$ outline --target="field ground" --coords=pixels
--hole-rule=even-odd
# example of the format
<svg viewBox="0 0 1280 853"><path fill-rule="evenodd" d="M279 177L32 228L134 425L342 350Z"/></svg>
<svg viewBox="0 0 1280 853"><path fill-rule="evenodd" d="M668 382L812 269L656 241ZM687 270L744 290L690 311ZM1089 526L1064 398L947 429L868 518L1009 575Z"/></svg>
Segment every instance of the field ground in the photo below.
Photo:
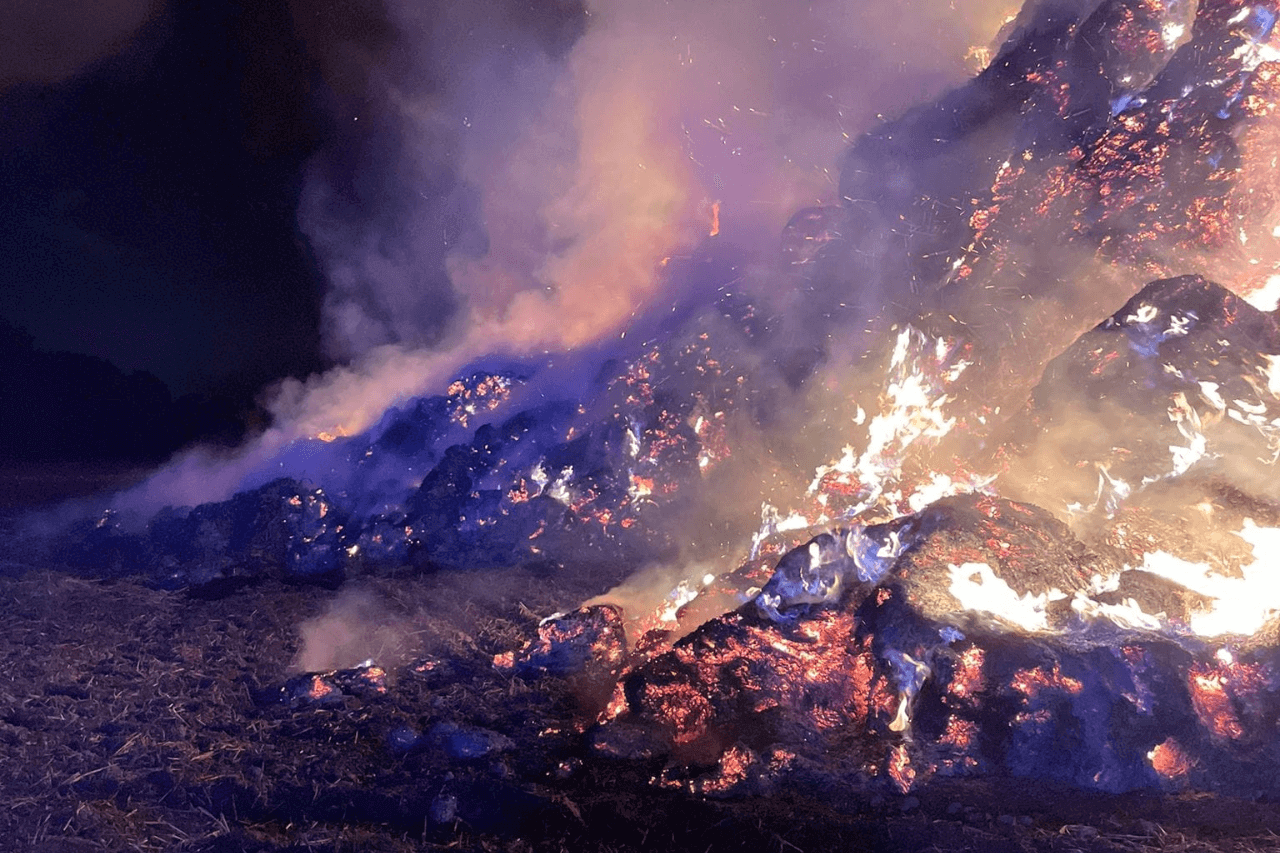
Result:
<svg viewBox="0 0 1280 853"><path fill-rule="evenodd" d="M491 656L520 646L541 617L582 600L600 581L588 575L547 577L515 571L435 574L350 582L361 594L270 580L208 597L153 590L128 581L101 583L45 571L0 579L4 618L0 639L0 842L7 849L39 851L404 851L443 850L560 851L688 850L815 851L1280 851L1280 804L1201 794L1101 796L1046 789L1025 781L986 779L932 786L904 798L887 791L709 801L652 787L653 767L592 758L571 726L577 703L569 684L553 678L530 684L494 669ZM375 620L388 674L387 691L337 695L326 702L288 700L285 689L302 646L300 627L328 614L342 601L356 601L360 620Z"/></svg>

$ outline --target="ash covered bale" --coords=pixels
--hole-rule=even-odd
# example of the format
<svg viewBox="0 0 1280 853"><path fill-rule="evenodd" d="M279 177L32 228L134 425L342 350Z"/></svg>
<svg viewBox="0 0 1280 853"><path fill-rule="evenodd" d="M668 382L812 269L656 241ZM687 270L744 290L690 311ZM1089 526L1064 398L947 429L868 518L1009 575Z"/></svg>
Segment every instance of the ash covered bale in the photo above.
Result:
<svg viewBox="0 0 1280 853"><path fill-rule="evenodd" d="M54 541L47 543L32 543L47 548L49 555L57 564L98 577L118 577L145 573L152 565L151 556L145 537L124 520L119 513L108 510L97 516L72 522Z"/></svg>
<svg viewBox="0 0 1280 853"><path fill-rule="evenodd" d="M449 447L440 463L429 472L407 504L404 519L409 538L423 546L425 556L434 564L448 566L505 565L567 558L570 554L617 559L638 552L652 554L653 546L617 522L635 515L627 512L629 481L621 431L589 425L570 442L552 438L571 431L570 418L578 414L566 406L556 406L552 413L544 410L522 413L499 427L482 427L468 444Z"/></svg>
<svg viewBox="0 0 1280 853"><path fill-rule="evenodd" d="M230 548L233 524L232 515L224 504L207 504L196 508L182 509L167 508L156 515L148 526L149 538L156 555L159 571L167 583L177 585L193 584L198 585L234 576L236 572L236 559Z"/></svg>
<svg viewBox="0 0 1280 853"><path fill-rule="evenodd" d="M427 739L451 758L459 760L468 760L481 758L512 749L514 745L512 740L498 732L476 726L463 725L451 722L442 722L433 726L427 734Z"/></svg>
<svg viewBox="0 0 1280 853"><path fill-rule="evenodd" d="M536 637L514 654L498 656L494 664L526 677L542 675L566 676L584 673L618 672L624 661L627 651L624 617L621 610L613 605L603 604L582 607L572 613L553 615L539 624Z"/></svg>
<svg viewBox="0 0 1280 853"><path fill-rule="evenodd" d="M281 703L293 708L339 706L344 704L344 697L349 696L366 700L385 695L388 691L386 670L370 661L353 668L323 672L305 673L291 678L278 688L269 688L260 692L257 698L260 703Z"/></svg>
<svg viewBox="0 0 1280 853"><path fill-rule="evenodd" d="M983 618L1007 620L1027 630L1045 630L1062 625L1069 613L1068 603L1074 594L1089 587L1093 574L1109 574L1119 566L1084 546L1064 524L1039 507L988 495L970 494L941 500L895 524L902 552L885 584L900 588L908 601L927 619L960 624Z"/></svg>
<svg viewBox="0 0 1280 853"><path fill-rule="evenodd" d="M1163 481L1208 472L1250 495L1279 499L1274 472L1274 444L1280 433L1280 404L1272 387L1275 354L1280 354L1280 327L1272 315L1259 311L1227 290L1195 275L1154 282L1051 362L1026 407L1011 426L1010 469L998 482L1004 493L1023 496L1062 514L1106 516L1115 512L1139 492Z"/></svg>
<svg viewBox="0 0 1280 853"><path fill-rule="evenodd" d="M293 576L321 577L341 572L350 516L325 491L284 477L225 501L183 510L166 510L151 521L148 540L163 583L196 586L235 576L253 576L272 570Z"/></svg>

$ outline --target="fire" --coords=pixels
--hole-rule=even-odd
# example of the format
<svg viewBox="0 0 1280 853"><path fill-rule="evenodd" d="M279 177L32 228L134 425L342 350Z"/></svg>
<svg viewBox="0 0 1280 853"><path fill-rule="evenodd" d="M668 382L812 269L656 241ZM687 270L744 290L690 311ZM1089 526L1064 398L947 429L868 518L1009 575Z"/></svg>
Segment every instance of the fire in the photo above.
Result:
<svg viewBox="0 0 1280 853"><path fill-rule="evenodd" d="M309 687L306 691L305 698L308 702L319 704L334 700L341 697L341 691L325 679L323 675L316 674L310 677Z"/></svg>
<svg viewBox="0 0 1280 853"><path fill-rule="evenodd" d="M858 392L844 394L805 468L826 457L792 493L768 494L749 552L740 563L687 561L629 613L607 597L544 621L525 648L493 657L504 672L572 675L598 668L601 726L635 725L673 745L674 762L715 770L690 790L726 792L797 758L785 747L841 744L905 793L938 769L961 773L983 761L1016 761L1019 745L1051 743L1062 732L1107 736L1112 717L1079 724L1103 690L1117 718L1159 716L1158 688L1172 691L1217 741L1245 741L1275 678L1268 665L1224 651L1209 661L1194 636L1254 635L1278 615L1280 530L1264 499L1237 511L1226 528L1204 498L1207 539L1236 539L1212 558L1174 541L1185 518L1143 525L1164 509L1155 499L1243 467L1276 464L1280 447L1280 352L1249 352L1241 377L1225 376L1242 325L1270 329L1238 303L1225 302L1211 335L1204 301L1185 308L1138 296L1089 335L1112 338L1070 354L1058 390L1073 385L1141 395L1157 438L1131 441L1102 417L1116 401L1102 392L1057 411L1012 412L1051 355L1137 290L1136 280L1225 258L1233 285L1252 281L1256 302L1273 305L1280 290L1280 255L1256 247L1276 239L1274 167L1242 190L1242 157L1273 165L1280 63L1266 6L1245 6L1226 28L1220 3L1192 28L1189 10L1155 1L1117 7L1108 42L1127 61L1089 61L1088 74L1106 74L1096 105L1069 65L1074 50L1092 48L1079 25L1062 38L1081 41L1056 58L1001 64L983 47L969 53L1011 97L1006 124L986 88L971 106L995 149L980 152L979 176L932 197L912 180L965 158L948 119L917 140L941 154L916 176L908 163L866 195L797 213L784 237L785 272L801 297L835 301L825 316L867 321L875 334L896 320L878 358L840 360L837 321L811 330L831 374L857 373ZM500 411L514 398L540 396L517 378L482 372L451 382L444 393L440 471L411 471L417 490L365 526L359 546L343 535L347 509L315 490L286 498L287 519L327 519L289 537L284 561L324 535L351 561L400 538L406 550L471 537L514 560L566 554L565 531L579 532L590 545L664 535L659 518L684 511L684 498L722 486L740 422L753 407L811 401L751 384L752 341L810 335L782 319L716 302L711 319L674 343L627 340L593 398L574 392L565 416L543 432ZM492 328L508 333L575 299L586 307L547 339L569 346L591 340L631 312L630 294L652 295L655 284L608 293L617 278L647 277L660 250L721 232L721 201L695 212L682 188L661 185L661 161L629 156L624 179L652 189L642 210L675 211L683 223L651 222L641 248L615 208L620 171L601 163L569 189L585 203L549 209L564 244L591 250L548 261L549 293L527 289ZM1165 737L1155 721L1125 755L1167 780L1190 774L1203 739ZM850 269L825 270L834 256L881 274L897 289L882 317L854 313ZM1038 438L1067 423L1057 450L1069 463L1046 473L998 428L1020 423ZM647 100L619 127L601 98L586 132L641 140L661 105ZM632 247L621 258L572 227L590 219ZM1158 86L1159 62L1199 37L1198 53ZM908 245L901 268L879 269L883 244ZM317 675L304 687L314 702L336 695L333 681ZM372 666L357 677L378 693L386 675ZM1020 461L1034 470L1027 486L1005 477ZM327 444L349 434L341 425L314 433ZM1058 501L1058 475L1084 486ZM730 346L711 340L720 324L734 327ZM1257 440L1271 459L1232 451ZM765 738L792 732L799 742L773 746ZM889 131L872 146L895 151ZM665 270L678 282L683 254ZM544 341L536 321L522 338Z"/></svg>
<svg viewBox="0 0 1280 853"><path fill-rule="evenodd" d="M841 458L817 469L808 494L825 508L819 523L837 512L840 517L882 520L899 516L946 496L972 490L985 484L983 478L964 472L927 472L907 481L903 469L908 459L950 433L957 424L957 417L946 412L953 399L950 390L972 364L965 358L965 347L954 340L927 336L908 326L898 332L880 399L881 411L867 422L868 441L860 454L847 445ZM861 425L864 414L860 407L854 425Z"/></svg>
<svg viewBox="0 0 1280 853"><path fill-rule="evenodd" d="M916 771L912 764L905 745L901 744L893 748L888 764L888 773L901 793L905 794L911 790L916 778Z"/></svg>
<svg viewBox="0 0 1280 853"><path fill-rule="evenodd" d="M1176 286L1185 303L1134 296L1139 282L1226 258L1233 286L1252 281L1255 301L1274 304L1280 263L1256 247L1274 234L1274 178L1262 176L1241 191L1241 150L1256 162L1274 158L1274 131L1259 120L1274 114L1280 54L1271 44L1270 11L1250 6L1226 29L1223 10L1186 8L1155 2L1115 8L1106 36L1127 61L1102 62L1113 95L1096 117L1067 59L1031 63L1007 83L1030 91L1023 109L1070 125L1063 138L1022 140L984 161L992 167L951 219L961 238L931 259L945 281L937 315L895 326L879 381L860 388L830 461L817 467L804 495L769 495L745 565L773 574L744 592L756 605L729 611L670 646L681 611L706 600L707 585L683 579L642 622L649 630L606 710L609 724L658 725L676 747L673 760L709 771L690 791L735 791L769 768L767 735L792 728L819 745L862 736L876 744L857 760L905 793L934 773L964 773L989 763L1056 762L1078 735L1079 766L1044 771L1104 789L1142 779L1182 780L1201 764L1204 737L1179 739L1160 727L1166 709L1192 707L1204 730L1220 741L1245 741L1274 692L1269 666L1224 652L1210 662L1195 636L1253 635L1277 616L1280 586L1265 569L1280 558L1280 531L1269 503L1246 490L1226 527L1202 481L1230 480L1229 465L1253 466L1252 452L1231 458L1241 434L1280 458L1280 354L1270 321L1185 282ZM1078 494L1054 504L1056 472L1037 471L1026 495L1007 473L1023 449L998 435L1050 358L1104 316L1118 292L1131 303L1094 330L1114 337L1070 354L1061 370L1061 385L1099 383L1092 398L1026 416L1032 434L1081 420L1058 447L1083 485ZM631 420L628 481L632 505L662 496L661 464L696 439L698 469L713 466L725 407L711 394L680 417ZM815 206L792 219L785 237L791 275L810 275L828 247L857 234L838 214ZM655 351L632 362L620 389L637 409L660 400L662 356ZM1113 405L1105 391L1140 398L1127 425L1148 414L1158 428L1132 438L1092 411ZM1201 80L1181 66L1157 85L1163 61L1183 49L1213 71ZM928 243L933 207L894 232ZM1195 518L1164 512L1185 486ZM708 355L690 369L716 377L721 366ZM997 516L1044 514L1022 526ZM748 748L734 739L745 730L761 737ZM987 67L991 56L976 48L968 57ZM712 205L711 236L719 232L719 207ZM964 294L993 314L974 313ZM756 717L777 728L752 730Z"/></svg>
<svg viewBox="0 0 1280 853"><path fill-rule="evenodd" d="M1193 705L1197 715L1205 726L1217 736L1234 740L1241 738L1244 734L1244 729L1234 709L1232 701L1227 691L1225 674L1215 669L1198 666L1192 668L1188 676Z"/></svg>
<svg viewBox="0 0 1280 853"><path fill-rule="evenodd" d="M951 583L949 591L966 611L986 613L1011 623L1022 630L1030 632L1044 631L1048 629L1046 609L1050 601L1066 599L1066 594L1057 589L1035 596L1027 593L1020 596L1002 579L996 576L987 563L966 563L960 566L950 565Z"/></svg>
<svg viewBox="0 0 1280 853"><path fill-rule="evenodd" d="M1147 755L1152 767L1162 778L1170 780L1182 779L1196 766L1194 760L1188 757L1179 742L1174 737L1169 737L1153 748Z"/></svg>
<svg viewBox="0 0 1280 853"><path fill-rule="evenodd" d="M1246 519L1243 527L1234 533L1251 548L1253 561L1233 567L1237 575L1233 577L1221 573L1206 563L1194 563L1159 550L1145 553L1140 568L1171 580L1213 600L1209 607L1191 616L1190 629L1203 636L1246 635L1255 633L1280 610L1280 580L1274 572L1275 561L1280 554L1280 528L1260 527L1250 519Z"/></svg>

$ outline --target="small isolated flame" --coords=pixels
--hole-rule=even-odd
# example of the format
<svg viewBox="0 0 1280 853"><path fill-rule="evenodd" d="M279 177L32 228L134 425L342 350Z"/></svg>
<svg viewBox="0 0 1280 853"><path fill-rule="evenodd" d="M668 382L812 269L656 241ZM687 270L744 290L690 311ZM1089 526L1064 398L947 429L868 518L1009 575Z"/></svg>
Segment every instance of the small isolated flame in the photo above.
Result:
<svg viewBox="0 0 1280 853"><path fill-rule="evenodd" d="M326 681L323 675L315 674L310 677L309 687L305 693L305 698L316 705L342 696L340 690Z"/></svg>
<svg viewBox="0 0 1280 853"><path fill-rule="evenodd" d="M1194 761L1188 758L1183 749L1176 739L1170 737L1153 748L1148 754L1148 758L1155 772L1165 779L1170 780L1180 779L1186 776L1194 766Z"/></svg>

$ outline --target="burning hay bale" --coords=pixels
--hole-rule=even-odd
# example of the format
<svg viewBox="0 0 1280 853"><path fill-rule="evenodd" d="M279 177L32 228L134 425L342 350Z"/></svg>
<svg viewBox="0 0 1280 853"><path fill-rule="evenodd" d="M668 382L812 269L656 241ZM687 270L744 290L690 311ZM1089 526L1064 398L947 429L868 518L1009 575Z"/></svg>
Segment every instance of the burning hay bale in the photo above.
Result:
<svg viewBox="0 0 1280 853"><path fill-rule="evenodd" d="M1153 282L1051 362L1023 412L1011 423L1010 467L997 486L1008 494L1034 494L1045 506L1085 524L1083 516L1110 516L1152 485L1206 469L1262 498L1277 499L1273 477L1266 475L1280 432L1280 409L1272 376L1280 346L1280 329L1274 316L1259 310L1220 286L1194 276Z"/></svg>
<svg viewBox="0 0 1280 853"><path fill-rule="evenodd" d="M1280 650L1266 639L1278 607L1269 550L1277 516L1274 488L1276 392L1270 377L1280 342L1274 318L1199 276L1154 282L1052 363L997 455L1006 469L988 488L1030 498L1041 506L980 494L944 498L886 523L833 528L783 556L755 602L706 625L625 674L592 739L598 753L616 758L665 757L661 784L705 794L762 793L797 784L882 785L906 792L935 779L998 773L1104 791L1201 787L1247 792L1263 788L1276 743L1268 720L1280 705Z"/></svg>
<svg viewBox="0 0 1280 853"><path fill-rule="evenodd" d="M1049 547L1051 530L1074 561L1055 559L1052 547L1042 548L1038 574L1004 538L989 536L993 508L1034 519L1033 510L977 497L965 500L969 513L937 508L951 523L909 545L877 585L849 588L840 597L797 605L784 620L769 618L768 609L748 606L706 624L665 653L635 667L620 681L620 699L608 707L593 741L599 753L618 758L665 755L663 784L700 793L762 793L794 784L885 785L905 792L936 778L1005 774L1110 792L1212 783L1217 789L1249 792L1266 779L1275 736L1261 720L1280 703L1280 651L1272 647L1240 652L1240 638L1217 646L1154 621L1138 626L1117 617L1100 629L1094 602L1079 560L1088 553L1061 523L1031 530ZM1014 596L1016 601L974 606L955 594L955 581L979 563L962 562L974 547L1003 552L1004 560L980 550L984 592ZM1142 574L1123 588L1148 604L1174 600L1199 605L1194 592ZM1049 616L1057 583L1074 590ZM939 594L940 579L953 578L952 595Z"/></svg>
<svg viewBox="0 0 1280 853"><path fill-rule="evenodd" d="M610 605L596 605L582 608L570 614L556 614L542 621L538 626L537 637L516 653L505 653L495 658L495 666L526 676L545 674L561 676L578 674L589 668L600 668L606 673L617 673L626 657L627 646L621 609Z"/></svg>
<svg viewBox="0 0 1280 853"><path fill-rule="evenodd" d="M188 589L209 599L287 578L336 584L353 575L436 580L456 612L500 571L518 569L530 588L573 574L578 581L569 609L521 632L507 600L502 631L440 625L438 600L415 616L452 639L392 679L373 662L285 679L242 656L260 701L217 711L218 725L237 733L259 724L313 762L286 766L274 787L222 757L209 779L183 777L172 757L214 761L173 724L164 767L79 770L68 785L166 788L211 812L240 810L262 821L381 819L402 835L557 811L582 819L576 802L545 787L604 778L700 795L741 796L841 789L915 795L960 779L1011 778L1093 792L1207 790L1273 794L1280 695L1277 452L1280 447L1280 330L1275 319L1200 274L1146 281L1223 261L1223 279L1242 292L1257 283L1251 247L1273 237L1268 177L1246 182L1239 164L1261 158L1280 73L1272 38L1275 4L1169 4L1113 0L1083 8L1030 4L993 62L969 84L860 138L847 159L840 206L802 210L786 227L778 288L736 289L743 272L708 248L671 264L672 317L641 317L609 348L465 370L442 394L405 401L363 433L320 433L285 446L231 498L133 520L119 510L76 521L36 544L39 556L107 579L140 574L154 587ZM679 566L682 576L634 606L597 593L636 567ZM43 688L33 708L87 701L90 687L64 678ZM5 716L4 742L17 746L40 722L18 709ZM95 758L113 760L134 748L108 727ZM205 661L193 642L174 653L186 668ZM397 796L360 793L384 782Z"/></svg>

